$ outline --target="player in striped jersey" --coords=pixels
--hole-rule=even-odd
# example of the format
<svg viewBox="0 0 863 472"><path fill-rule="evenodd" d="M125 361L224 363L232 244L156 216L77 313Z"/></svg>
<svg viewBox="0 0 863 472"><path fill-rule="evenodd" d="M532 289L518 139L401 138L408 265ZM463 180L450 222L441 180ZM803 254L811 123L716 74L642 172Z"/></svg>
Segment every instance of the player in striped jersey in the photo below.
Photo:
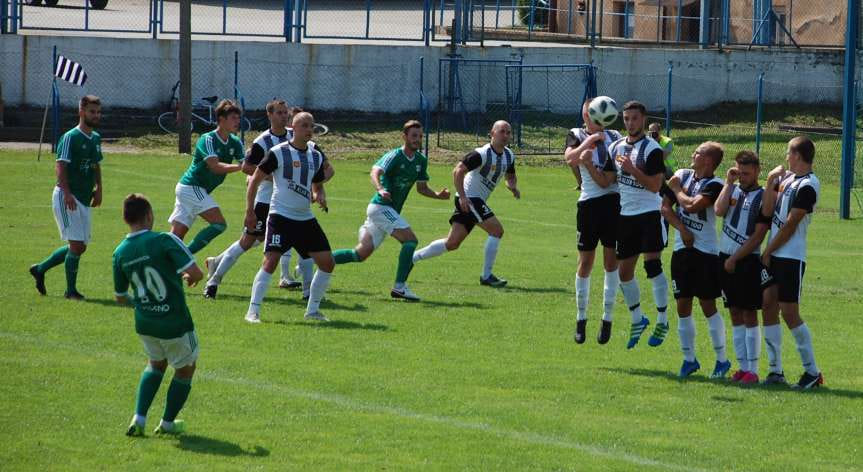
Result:
<svg viewBox="0 0 863 472"><path fill-rule="evenodd" d="M332 177L334 170L320 148L311 144L314 122L311 113L301 112L293 117L294 137L289 141L273 147L258 166L247 189L246 227L253 227L258 219L254 209L259 183L271 175L274 188L267 223L264 258L262 265L253 282L250 306L245 319L252 323L260 323L260 306L266 293L270 280L283 253L290 248L295 248L302 257L312 257L318 268L312 280L305 319L319 321L329 321L318 309L328 285L335 264L327 238L311 210L310 205L313 200L326 209L326 200L322 184Z"/></svg>
<svg viewBox="0 0 863 472"><path fill-rule="evenodd" d="M692 156L692 169L679 169L668 182L668 187L674 194L678 206L675 212L667 201L663 205L663 216L678 230L680 237L676 239L671 261L672 287L679 316L678 332L684 360L679 373L679 377L687 377L699 369L700 365L695 354L695 323L692 316L693 297L697 297L702 310L708 322L710 335L717 358L711 378L723 378L732 367L726 353L726 336L724 322L716 307L716 298L720 297L718 246L715 219L714 205L723 188L723 182L713 174L722 160L724 152L720 143L709 141L698 146Z"/></svg>
<svg viewBox="0 0 863 472"><path fill-rule="evenodd" d="M337 264L361 262L367 259L383 242L388 234L401 243L394 287L391 291L391 297L411 301L420 301L419 297L411 291L406 282L413 265L412 259L417 243L417 237L401 214L403 207L412 188L416 187L417 192L429 198L447 200L451 196L447 188L434 192L428 185L428 158L420 152L423 134L422 124L414 119L403 124L403 145L386 153L374 164L370 173L371 181L376 191L367 207L367 217L359 232L359 244L353 249L342 249L334 251L334 258Z"/></svg>
<svg viewBox="0 0 863 472"><path fill-rule="evenodd" d="M258 219L255 228L244 227L242 236L218 256L205 259L208 272L208 279L204 292L205 298L215 298L222 279L242 254L263 241L266 221L269 210L273 184L271 179L262 181L257 192L255 212ZM242 171L251 176L257 166L272 147L290 140L293 136L292 130L287 125L292 116L284 100L273 100L266 105L270 127L256 138L247 152L242 164ZM304 277L304 293L307 294L313 268L313 260L301 258L300 263ZM291 256L288 250L281 260L283 279L286 272L290 273Z"/></svg>
<svg viewBox="0 0 863 472"><path fill-rule="evenodd" d="M488 233L483 270L480 280L481 285L495 287L505 286L507 281L491 274L503 233L503 227L486 202L502 178L506 179L506 185L516 199L520 199L521 195L517 185L515 166L515 156L507 146L513 130L508 122L500 120L494 123L490 132L491 142L467 154L456 166L453 172L455 188L458 192L454 200L455 210L450 219L451 228L447 238L437 240L414 253L413 262L441 255L445 252L456 250L477 224Z"/></svg>
<svg viewBox="0 0 863 472"><path fill-rule="evenodd" d="M760 246L769 228L770 218L763 215L763 189L759 184L760 165L758 157L754 152L744 150L735 155L736 165L728 170L724 186L714 206L716 215L724 218L720 238L720 284L725 305L729 310L732 322L733 344L740 369L732 376L732 381L738 381L744 384L757 384L761 337L757 314L762 305L761 277L763 269L760 259Z"/></svg>
<svg viewBox="0 0 863 472"><path fill-rule="evenodd" d="M169 218L171 225L171 232L182 240L197 217L201 216L209 225L201 230L189 245L190 251L194 254L201 250L215 238L226 230L227 225L218 205L212 197L212 193L224 180L227 174L240 171L241 165L232 163L243 159L243 144L234 134L239 128L241 109L231 100L222 100L216 108L217 129L201 135L197 142L192 162L175 187L175 207Z"/></svg>
<svg viewBox="0 0 863 472"><path fill-rule="evenodd" d="M615 253L617 220L620 210L620 200L616 180L616 167L607 147L622 137L618 132L604 129L591 121L587 110L590 100L586 100L582 109L584 127L572 129L566 139L566 160L572 169L581 190L577 205L577 224L579 257L575 285L577 308L577 321L574 339L576 343L584 343L590 285L590 275L593 268L596 247L600 241L603 247L603 265L605 270L604 287L604 313L597 339L600 344L606 344L610 339L614 304L619 283L618 264Z"/></svg>
<svg viewBox="0 0 863 472"><path fill-rule="evenodd" d="M662 199L658 193L664 181L665 169L662 150L656 141L644 134L646 108L640 102L630 101L623 106L623 116L628 136L613 143L609 149L617 164L617 176L621 205L616 241L616 255L619 262L620 285L631 314L632 323L627 348L634 348L650 322L640 309L640 292L635 276L635 266L640 255L644 254L644 269L651 283L658 313L657 322L650 345L659 346L668 330L667 309L668 281L662 269L660 256L668 238L660 213Z"/></svg>
<svg viewBox="0 0 863 472"><path fill-rule="evenodd" d="M765 291L764 308L765 338L772 371L767 380L773 375L773 383L784 382L781 360L781 332L778 325L777 306L786 324L794 336L804 369L803 373L795 388L808 389L823 385L823 377L816 364L809 328L800 316L799 305L806 264L806 240L808 228L820 193L820 182L812 170L815 153L815 145L808 137L799 136L789 140L786 157L789 172L779 167L771 174L778 179L778 184L769 181L765 191L765 200L771 203L774 209L769 241L762 255L762 262L768 269L770 287Z"/></svg>

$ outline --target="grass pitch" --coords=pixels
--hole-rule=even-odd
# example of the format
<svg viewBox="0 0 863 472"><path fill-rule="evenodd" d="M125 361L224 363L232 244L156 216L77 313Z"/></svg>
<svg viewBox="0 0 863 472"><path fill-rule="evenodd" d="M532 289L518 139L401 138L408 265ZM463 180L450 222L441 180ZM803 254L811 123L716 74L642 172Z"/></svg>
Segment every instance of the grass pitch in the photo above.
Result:
<svg viewBox="0 0 863 472"><path fill-rule="evenodd" d="M38 296L26 269L60 245L50 206L54 161L35 162L35 153L0 151L0 225L5 246L0 262L0 377L0 467L4 470L85 469L151 469L169 464L191 470L256 469L335 470L396 469L565 470L846 470L859 468L863 433L863 385L860 281L863 276L862 220L838 221L836 183L826 183L810 231L802 314L812 329L817 360L827 379L824 389L803 394L782 388L742 388L706 378L714 361L705 323L699 317L697 351L704 370L685 382L674 377L681 361L675 323L664 346L649 349L644 339L633 351L625 351L629 317L619 295L611 343L596 345L602 284L600 272L593 277L588 343L578 346L572 342L575 312L572 288L576 262L574 182L568 168L520 166L521 202L501 187L489 201L506 228L495 272L511 282L500 291L478 286L484 236L479 229L458 251L416 265L409 284L425 300L417 305L390 301L388 291L395 274L398 244L388 241L365 263L337 267L322 310L335 322L324 325L304 323L300 293L271 287L262 310L262 325L244 323L252 279L261 261L257 251L243 256L226 278L217 300L203 300L199 287L186 291L202 348L191 397L180 417L189 422L189 433L175 440L149 436L163 410L167 378L150 412L147 439L131 439L122 435L133 412L135 389L146 359L134 331L132 310L114 305L110 254L126 232L119 205L130 191L144 192L153 201L158 230L166 230L177 181L189 159L164 155L107 153L104 163L104 206L94 210L93 239L81 262L78 288L89 298L81 303L65 301L62 265L47 274L48 297ZM336 176L328 186L330 213L318 216L334 248L353 246L371 193L367 175L375 152L361 160L335 161ZM423 245L445 234L452 203L412 195L404 213ZM224 250L240 233L244 200L242 176L232 174L214 194L228 220L229 230L198 255L199 260ZM784 360L789 380L802 372L792 336L784 332ZM452 186L449 166L433 165L431 186ZM645 307L654 306L642 269L638 269Z"/></svg>

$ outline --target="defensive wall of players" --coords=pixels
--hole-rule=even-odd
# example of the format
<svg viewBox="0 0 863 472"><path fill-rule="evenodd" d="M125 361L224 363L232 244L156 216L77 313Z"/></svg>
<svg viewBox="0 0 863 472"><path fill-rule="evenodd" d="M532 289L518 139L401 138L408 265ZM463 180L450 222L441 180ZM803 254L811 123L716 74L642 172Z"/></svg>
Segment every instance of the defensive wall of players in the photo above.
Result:
<svg viewBox="0 0 863 472"><path fill-rule="evenodd" d="M424 58L424 88L434 104L438 95L438 62L450 52L444 47L262 43L202 40L193 42L193 96L234 97L234 53L239 57L239 83L247 108L259 109L274 96L284 97L313 110L342 110L403 113L419 109L420 57ZM752 101L754 84L762 71L774 85L765 91L765 102L820 103L842 104L843 62L842 51L649 49L645 48L577 47L484 48L470 47L457 50L465 59L517 59L523 55L523 64L580 64L593 62L597 67L599 92L616 97L638 97L652 110L664 109L666 101L665 74L671 62L675 71L674 111L703 108L724 101ZM90 76L85 87L65 90L61 95L63 106L73 106L84 93L97 93L109 107L152 109L163 106L178 78L178 42L170 40L9 35L0 37L0 79L5 106L43 106L50 90L53 48L83 65Z"/></svg>

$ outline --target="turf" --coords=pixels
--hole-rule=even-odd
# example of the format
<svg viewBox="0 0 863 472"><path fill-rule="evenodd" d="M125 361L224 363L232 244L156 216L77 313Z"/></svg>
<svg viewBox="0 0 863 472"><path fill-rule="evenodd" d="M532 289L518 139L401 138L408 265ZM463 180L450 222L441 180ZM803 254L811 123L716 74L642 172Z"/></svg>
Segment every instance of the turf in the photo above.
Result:
<svg viewBox="0 0 863 472"><path fill-rule="evenodd" d="M742 388L706 378L714 359L705 323L699 319L697 350L704 369L686 382L673 376L681 362L674 320L666 344L654 349L643 343L626 352L628 314L619 297L612 340L606 347L595 344L603 279L593 277L588 343L574 345L575 193L570 171L559 167L519 167L522 200L516 201L501 187L489 201L506 228L495 272L511 281L507 288L497 290L478 286L484 238L478 230L458 252L416 265L409 284L425 301L416 305L391 301L387 295L395 273L398 245L389 240L365 263L337 267L323 310L334 322L324 325L304 323L300 293L271 288L262 310L262 325L244 323L252 278L259 264L259 253L244 256L230 272L216 300L203 300L199 287L186 292L202 348L191 397L180 417L189 423L189 433L177 439L154 438L150 433L164 406L167 378L151 410L147 439L130 439L123 435L134 408L135 389L146 360L133 328L132 310L114 305L110 255L127 231L121 219L120 201L130 191L144 192L154 203L158 230L166 230L176 182L189 158L148 154L108 154L104 162L105 204L94 211L93 239L81 262L78 288L89 297L85 303L64 301L62 266L47 274L48 297L37 296L26 268L60 245L50 209L53 161L35 162L34 153L0 151L0 225L5 242L0 290L0 460L3 470L68 469L150 469L168 464L188 469L380 470L384 469L689 470L847 470L859 467L863 429L863 380L859 282L863 276L862 220L838 221L836 183L826 184L811 227L802 312L813 333L815 351L827 383L821 390L801 394L784 388ZM353 246L371 192L367 177L373 153L348 161L335 160L336 176L328 186L330 212L318 216L334 248ZM452 203L412 195L404 213L423 244L445 234ZM240 232L243 200L243 178L234 174L214 193L228 220L229 230L199 254L199 261L226 248ZM784 333L785 372L793 380L802 372L791 335ZM449 166L432 165L432 187L451 186ZM653 306L648 284L639 268L645 308Z"/></svg>

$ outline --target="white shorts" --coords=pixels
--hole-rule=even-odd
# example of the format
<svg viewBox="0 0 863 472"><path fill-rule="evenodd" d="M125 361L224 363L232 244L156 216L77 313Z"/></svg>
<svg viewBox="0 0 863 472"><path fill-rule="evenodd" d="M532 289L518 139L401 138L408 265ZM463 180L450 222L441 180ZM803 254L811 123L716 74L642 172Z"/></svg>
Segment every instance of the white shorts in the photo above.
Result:
<svg viewBox="0 0 863 472"><path fill-rule="evenodd" d="M67 241L81 241L86 244L91 240L91 208L85 205L76 199L77 206L75 210L70 210L65 206L64 199L64 193L59 187L55 187L53 192L52 203L54 215L60 234L62 240Z"/></svg>
<svg viewBox="0 0 863 472"><path fill-rule="evenodd" d="M171 367L178 369L192 364L197 360L199 353L199 349L197 337L194 331L190 331L178 338L168 339L164 339L138 334L144 346L144 349L150 360L155 361L167 360Z"/></svg>
<svg viewBox="0 0 863 472"><path fill-rule="evenodd" d="M371 236L374 248L379 247L387 235L391 234L394 230L411 228L409 223L397 212L392 207L370 203L367 208L367 218L363 225L359 228L359 238L360 243L366 234Z"/></svg>
<svg viewBox="0 0 863 472"><path fill-rule="evenodd" d="M213 208L218 208L218 205L206 190L200 187L187 185L178 183L175 188L175 206L173 211L169 218L168 222L171 223L177 222L190 228L198 214Z"/></svg>

